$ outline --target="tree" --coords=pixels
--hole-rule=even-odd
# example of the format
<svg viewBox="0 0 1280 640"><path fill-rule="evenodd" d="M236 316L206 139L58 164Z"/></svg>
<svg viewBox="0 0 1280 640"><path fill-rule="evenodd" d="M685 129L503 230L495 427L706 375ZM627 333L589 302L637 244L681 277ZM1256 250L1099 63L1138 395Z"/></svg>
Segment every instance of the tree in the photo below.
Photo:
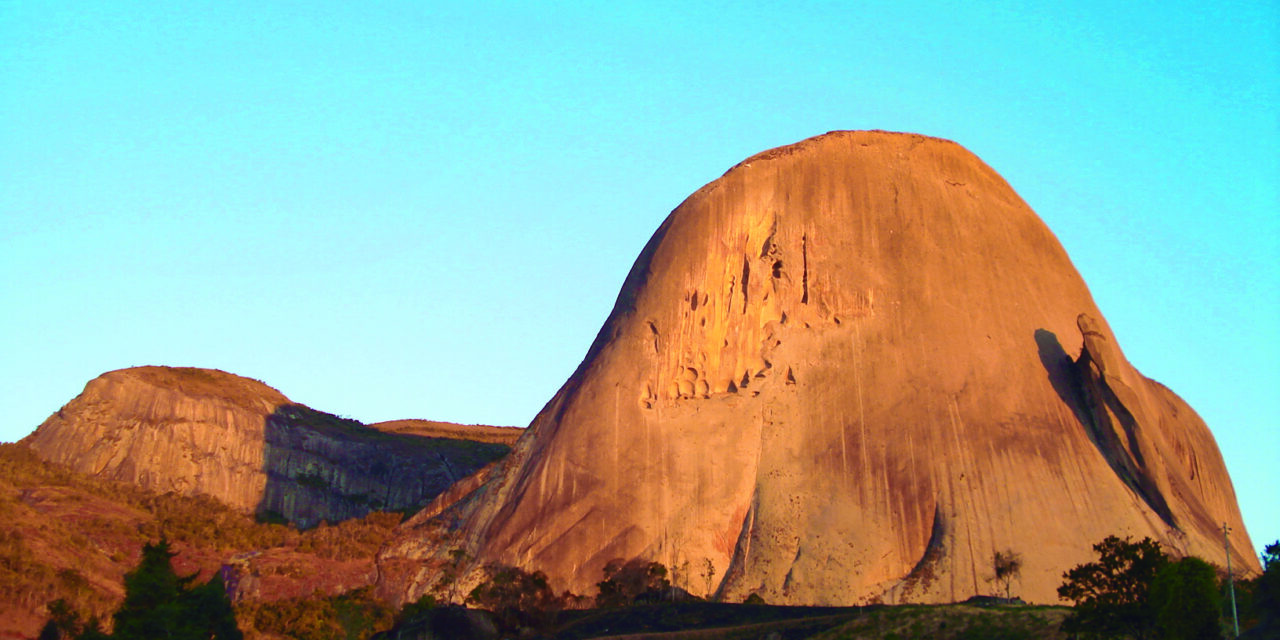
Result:
<svg viewBox="0 0 1280 640"><path fill-rule="evenodd" d="M1261 558L1264 571L1258 582L1257 602L1263 614L1262 618L1271 617L1280 617L1280 540L1266 546Z"/></svg>
<svg viewBox="0 0 1280 640"><path fill-rule="evenodd" d="M1154 621L1148 598L1150 587L1160 569L1169 563L1158 542L1147 538L1135 543L1131 539L1109 536L1092 547L1099 555L1099 561L1079 565L1064 573L1064 582L1058 589L1059 598L1073 602L1076 610L1063 624L1063 630L1069 633L1086 632L1105 637L1130 636L1139 640L1153 637Z"/></svg>
<svg viewBox="0 0 1280 640"><path fill-rule="evenodd" d="M1011 598L1011 582L1020 575L1022 560L1021 555L1011 550L1002 551L995 551L993 558L993 565L996 579L1004 588L1006 598Z"/></svg>
<svg viewBox="0 0 1280 640"><path fill-rule="evenodd" d="M598 593L596 600L596 607L617 607L630 605L643 597L659 599L671 590L671 584L667 577L667 568L659 562L647 562L637 558L627 562L617 559L611 561L603 568L604 580L597 583Z"/></svg>
<svg viewBox="0 0 1280 640"><path fill-rule="evenodd" d="M543 626L549 623L554 614L563 608L563 600L557 597L550 587L546 576L541 570L530 573L519 568L500 565L490 565L485 569L489 577L471 591L466 602L488 610L495 614L505 629L514 631L528 623L534 626Z"/></svg>
<svg viewBox="0 0 1280 640"><path fill-rule="evenodd" d="M113 638L167 638L180 634L185 624L180 599L182 593L194 579L192 575L181 579L172 568L171 559L174 555L167 540L162 538L158 544L145 544L139 566L124 576L125 596L124 602L114 615Z"/></svg>
<svg viewBox="0 0 1280 640"><path fill-rule="evenodd" d="M1187 557L1166 565L1160 569L1151 585L1150 598L1155 627L1159 637L1166 640L1185 640L1220 639L1219 607L1216 576L1213 566L1196 557Z"/></svg>
<svg viewBox="0 0 1280 640"><path fill-rule="evenodd" d="M1266 546L1264 552L1260 557L1263 570L1261 575L1238 584L1239 589L1237 595L1242 596L1241 609L1241 619L1244 624L1255 623L1251 637L1280 637L1280 540Z"/></svg>
<svg viewBox="0 0 1280 640"><path fill-rule="evenodd" d="M192 638L227 640L241 640L242 634L238 628L233 607L227 595L224 581L220 573L216 573L204 584L196 587L180 596L181 609L188 628L192 630Z"/></svg>
<svg viewBox="0 0 1280 640"><path fill-rule="evenodd" d="M714 596L713 587L713 581L716 574L715 566L711 558L704 558L704 563L702 575L706 585L706 597L709 601Z"/></svg>
<svg viewBox="0 0 1280 640"><path fill-rule="evenodd" d="M204 584L192 587L197 575L179 577L172 568L171 560L174 555L167 540L163 539L158 543L144 545L142 558L137 568L125 575L125 600L113 617L115 623L111 638L134 640L139 639L166 638L173 640L242 640L221 576L217 574Z"/></svg>
<svg viewBox="0 0 1280 640"><path fill-rule="evenodd" d="M65 599L59 598L48 605L50 617L39 634L38 640L63 640L74 637L81 633L84 627L79 615Z"/></svg>

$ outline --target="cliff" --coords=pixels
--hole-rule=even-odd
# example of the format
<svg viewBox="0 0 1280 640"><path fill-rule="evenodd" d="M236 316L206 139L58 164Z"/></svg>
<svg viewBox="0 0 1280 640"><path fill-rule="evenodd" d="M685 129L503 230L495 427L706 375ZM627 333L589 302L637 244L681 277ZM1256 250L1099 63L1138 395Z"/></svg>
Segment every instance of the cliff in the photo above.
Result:
<svg viewBox="0 0 1280 640"><path fill-rule="evenodd" d="M429 437L380 431L290 402L282 393L262 383L220 371L190 368L140 367L109 372L87 383L85 390L21 441L43 458L94 476L129 482L159 492L210 495L241 511L282 518L304 527L362 516L373 509L415 510L462 477L504 455L510 449L503 444L460 439L461 427L450 437Z"/></svg>
<svg viewBox="0 0 1280 640"><path fill-rule="evenodd" d="M1233 527L1233 566L1258 570L1223 461L1205 424L1176 394L1143 376L1126 360L1090 293L1053 234L998 174L956 143L911 134L836 132L753 156L698 191L672 212L646 245L623 285L615 307L577 370L538 415L508 459L436 500L382 553L385 586L409 601L431 588L443 553L417 533L445 523L476 565L496 562L545 571L555 588L590 594L607 561L640 557L675 567L678 586L736 602L755 592L771 603L805 605L957 601L994 591L992 559L996 551L1020 552L1025 564L1013 590L1031 602L1054 602L1063 570L1092 558L1091 545L1110 534L1154 537L1172 551L1222 562L1221 522ZM706 587L698 573L713 567Z"/></svg>

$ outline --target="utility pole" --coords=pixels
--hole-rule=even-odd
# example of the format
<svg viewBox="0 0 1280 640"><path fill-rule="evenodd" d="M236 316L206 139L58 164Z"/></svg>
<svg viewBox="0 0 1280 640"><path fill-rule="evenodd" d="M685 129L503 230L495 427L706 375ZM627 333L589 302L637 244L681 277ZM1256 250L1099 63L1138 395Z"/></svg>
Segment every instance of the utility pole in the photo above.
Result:
<svg viewBox="0 0 1280 640"><path fill-rule="evenodd" d="M1222 526L1224 535L1224 547L1226 554L1226 561L1232 609L1233 623L1234 632L1233 637L1239 637L1239 629L1234 588L1234 577L1232 573L1230 556L1229 535L1230 530L1225 521Z"/></svg>

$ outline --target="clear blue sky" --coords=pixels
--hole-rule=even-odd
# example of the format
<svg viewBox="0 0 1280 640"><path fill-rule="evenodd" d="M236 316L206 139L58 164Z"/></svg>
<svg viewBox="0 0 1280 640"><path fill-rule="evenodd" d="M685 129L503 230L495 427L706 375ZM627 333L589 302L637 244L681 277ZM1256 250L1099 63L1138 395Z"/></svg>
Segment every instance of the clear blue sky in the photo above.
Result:
<svg viewBox="0 0 1280 640"><path fill-rule="evenodd" d="M960 141L1003 175L1061 238L1135 366L1185 397L1206 419L1224 452L1255 545L1280 538L1280 131L1280 6L1273 2L1063 2L1064 9L1028 10L1019 3L654 3L434 5L428 2L0 2L0 441L20 439L104 370L148 364L214 367L263 380L297 401L368 422L408 417L524 426L576 366L607 314L630 263L666 214L690 193L752 153L835 129L884 129L919 132Z"/></svg>

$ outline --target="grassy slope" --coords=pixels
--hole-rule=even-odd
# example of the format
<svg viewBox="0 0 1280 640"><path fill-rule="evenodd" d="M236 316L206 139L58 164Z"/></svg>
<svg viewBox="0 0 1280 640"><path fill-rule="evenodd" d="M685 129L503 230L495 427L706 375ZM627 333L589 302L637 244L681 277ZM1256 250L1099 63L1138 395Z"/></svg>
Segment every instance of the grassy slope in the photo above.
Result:
<svg viewBox="0 0 1280 640"><path fill-rule="evenodd" d="M399 514L372 514L366 518L300 532L287 526L260 523L210 498L157 495L127 484L103 481L42 461L23 445L0 443L0 637L34 637L46 618L46 604L61 597L84 615L108 616L123 598L122 576L136 565L143 544L167 536L177 553L173 563L180 574L199 572L205 579L233 556L249 550L260 550L264 583L264 595L310 595L316 589L334 593L356 587L349 576L369 573L374 555L400 519Z"/></svg>
<svg viewBox="0 0 1280 640"><path fill-rule="evenodd" d="M1070 609L1063 607L1023 606L1018 605L982 607L965 604L846 607L794 607L695 602L636 605L632 607L563 612L553 629L543 633L560 640L584 640L598 638L637 640L755 640L760 638L837 640L842 639L900 640L910 638L935 638L943 640L976 640L1065 639L1059 628Z"/></svg>

